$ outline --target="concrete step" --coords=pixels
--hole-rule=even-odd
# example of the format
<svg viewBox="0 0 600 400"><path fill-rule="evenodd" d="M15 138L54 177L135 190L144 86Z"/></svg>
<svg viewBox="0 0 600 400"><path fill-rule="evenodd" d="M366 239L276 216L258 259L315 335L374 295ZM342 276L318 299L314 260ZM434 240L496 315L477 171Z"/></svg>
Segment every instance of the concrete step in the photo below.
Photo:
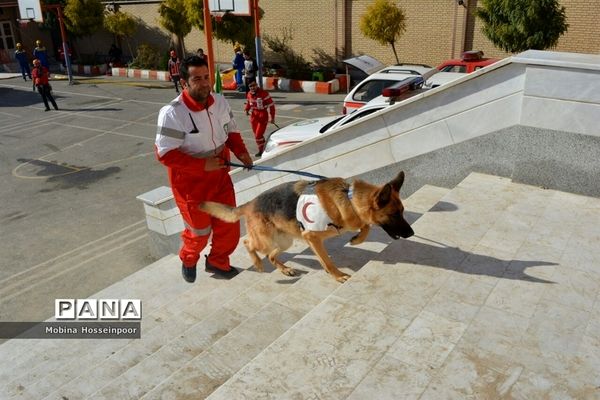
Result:
<svg viewBox="0 0 600 400"><path fill-rule="evenodd" d="M18 377L6 387L10 393L26 393L32 397L40 399L51 394L65 384L78 385L78 377L92 371L100 376L86 386L85 390L89 390L116 377L115 372L117 368L98 368L99 365L114 365L114 360L120 358L122 371L127 369L129 363L138 362L145 357L144 352L151 353L161 346L167 331L171 333L174 328L197 322L200 318L192 307L205 305L197 303L205 296L220 287L240 288L242 284L230 284L223 280L213 279L199 267L198 272L198 280L193 286L181 279L180 268L181 264L177 256L169 256L160 261L161 268L147 268L129 277L126 283L120 282L92 296L96 298L133 298L142 298L143 309L142 330L145 340L129 340L117 339L100 341L91 353L89 349L89 340L80 340L66 339L59 341L56 349L59 353L58 359L63 361L59 366L53 361L37 364L35 368ZM246 253L237 251L233 256L233 260ZM64 364L64 359L71 361ZM82 397L77 394L74 398Z"/></svg>
<svg viewBox="0 0 600 400"><path fill-rule="evenodd" d="M171 286L166 286L154 277L164 275L167 262L174 257L169 256L152 264L140 271L127 277L96 294L100 298L113 298L115 294L127 291L129 298L141 298L148 301L144 305L146 312L152 311L157 300L156 294L163 292ZM48 358L47 353L51 348L55 348L65 341L62 340L38 339L30 340L14 340L0 344L0 358L10 362L0 365L0 378L4 377L8 374L14 376L18 374L21 364L24 371L31 370L31 363L37 364L44 359ZM173 287L181 287L180 283L173 281ZM1 383L7 380L0 379ZM67 342L73 344L72 340Z"/></svg>
<svg viewBox="0 0 600 400"><path fill-rule="evenodd" d="M50 372L64 379L68 377L66 370L80 368L78 363L65 363L64 360L73 359L83 361L94 355L114 352L131 341L123 339L107 340L99 341L93 351L89 350L89 340L60 339L35 339L33 340L12 340L4 344L0 349L7 357L11 355L15 362L11 365L3 364L0 374L6 384L0 389L6 393L16 394L32 391L33 387L37 387L38 381L47 377ZM169 256L152 264L146 268L97 293L93 298L141 298L143 305L144 315L149 316L142 321L142 327L145 331L152 329L156 325L154 315L163 305L185 293L190 287L180 279L168 279L169 276L174 277L180 274L179 269L173 267L174 256ZM52 387L61 381L50 380L46 385ZM36 398L43 398L36 392Z"/></svg>
<svg viewBox="0 0 600 400"><path fill-rule="evenodd" d="M591 398L597 394L600 345L600 321L598 291L600 284L600 254L597 249L600 232L600 200L511 183L508 179L472 174L414 224L417 237L386 247L382 252L209 396L211 400L238 398L267 399L296 398L361 399L372 397L385 399L408 398L430 399L449 398L542 398L558 394L567 398Z"/></svg>
<svg viewBox="0 0 600 400"><path fill-rule="evenodd" d="M124 385L128 385L127 380L159 358L171 351L183 351L181 362L200 346L211 345L211 334L220 335L224 334L216 327L230 322L221 319L221 315L228 312L225 307L243 297L244 293L254 290L265 290L260 287L261 274L245 271L230 281L213 279L199 268L197 281L193 285L183 282L180 276L180 262L176 256L170 262L172 271L177 271L176 276L165 276L161 279L174 279L191 288L163 306L150 316L150 328L143 327L142 340L134 340L100 359L99 363L78 359L77 363L83 365L93 365L92 369L70 367L73 372L78 371L76 375L70 374L67 382L63 371L53 371L52 376L37 384L29 385L29 390L46 395L48 399L57 398L84 398L100 391L93 397L100 397L103 391L111 391L117 393ZM232 263L237 266L248 266L250 262L245 250L241 245L232 256ZM191 331L198 333L204 327L208 327L205 341L185 343L190 340L185 333ZM142 380L135 379L138 383L132 383L137 389L126 389L132 392L148 390ZM128 395L124 393L111 398L138 398L141 394ZM242 315L252 311L236 309L236 313ZM49 387L54 390L48 394ZM227 324L224 329L231 329ZM62 379L55 379L58 374Z"/></svg>
<svg viewBox="0 0 600 400"><path fill-rule="evenodd" d="M319 303L340 285L328 276L323 270L309 274L267 303L259 310L206 349L174 371L156 387L141 398L145 399L180 398L204 398L241 368L294 324L310 309ZM112 392L101 398L115 398L108 395Z"/></svg>
<svg viewBox="0 0 600 400"><path fill-rule="evenodd" d="M339 284L327 277L317 264L317 272L310 274L282 293L256 313L215 343L210 348L192 359L154 389L141 398L145 399L180 398L203 398L228 379L238 370L337 288ZM341 268L347 272L355 271L361 268L375 252L388 245L389 240L376 231L366 242L359 246L368 257L347 257L352 263L352 268ZM427 187L416 193L424 204L420 207L429 208L437 201L435 194L439 198L448 191L433 187ZM338 239L338 243L328 243L328 247L343 247L350 237ZM297 255L287 264L294 268L299 268L298 263L301 257ZM383 237L384 241L374 240L373 236ZM309 251L311 259L316 259ZM249 336L248 332L256 332ZM345 253L351 249L344 249ZM110 393L114 397L116 393ZM364 252L369 249L373 251Z"/></svg>
<svg viewBox="0 0 600 400"><path fill-rule="evenodd" d="M96 294L92 298L142 298L144 312L142 340L102 340L90 351L88 340L38 340L34 351L25 358L19 358L16 368L4 371L4 392L16 398L54 399L75 398L137 398L164 381L149 397L170 387L182 371L201 373L193 365L202 365L214 355L221 353L228 343L234 343L256 324L263 324L276 310L293 309L285 320L290 326L324 297L323 285L330 291L339 285L324 274L316 259L303 243L297 243L290 253L296 254L288 263L295 268L308 272L305 283L292 285L294 289L279 294L287 285L280 283L290 281L276 271L266 279L260 274L246 271L230 282L208 279L201 273L195 285L186 284L180 277L178 258L174 256L161 261ZM358 256L348 255L341 259L352 264L351 272L363 266L378 251L386 247L390 240L381 232L374 231L369 241L362 245L362 253ZM265 342L264 336L243 354L248 361L281 333L286 324L279 320L279 330L272 331ZM241 245L233 258L236 265L249 266L249 260ZM17 359L25 352L24 348L12 347L5 355ZM344 246L349 239L347 235L330 244L333 248ZM426 191L435 192L438 188L424 188L420 195L426 200ZM160 374L140 372L150 370L157 371L157 365L161 365ZM234 315L234 318L224 319L223 313ZM357 248L353 247L343 250L350 253ZM176 362L172 361L173 354L177 354ZM237 365L228 377L242 365ZM198 336L206 338L198 342ZM222 324L224 329L215 329ZM153 379L142 379L147 375ZM364 251L370 247L375 250Z"/></svg>
<svg viewBox="0 0 600 400"><path fill-rule="evenodd" d="M218 334L221 322L228 329L227 321L221 319L222 305L239 295L258 282L257 273L245 271L235 278L220 286L203 294L199 293L196 299L191 302L185 296L165 308L159 317L161 322L158 327L149 331L143 330L142 339L136 340L124 347L119 351L109 355L93 368L73 377L70 381L58 388L48 395L47 399L78 398L85 398L104 388L110 388L117 390L128 377L136 375L136 387L143 388L144 373L139 378L136 374L152 361L157 358L156 354L164 354L163 348L171 341L185 337L186 332L198 324L205 324L216 329ZM125 394L111 398L139 398L133 386L126 391L131 391L131 396ZM183 358L187 357L190 350L183 344L179 349ZM205 281L216 281L206 276L198 276ZM200 344L210 344L210 337L206 337L207 342L200 341ZM151 379L154 375L149 373L144 379ZM199 282L198 288L204 286ZM181 309L176 311L177 306Z"/></svg>

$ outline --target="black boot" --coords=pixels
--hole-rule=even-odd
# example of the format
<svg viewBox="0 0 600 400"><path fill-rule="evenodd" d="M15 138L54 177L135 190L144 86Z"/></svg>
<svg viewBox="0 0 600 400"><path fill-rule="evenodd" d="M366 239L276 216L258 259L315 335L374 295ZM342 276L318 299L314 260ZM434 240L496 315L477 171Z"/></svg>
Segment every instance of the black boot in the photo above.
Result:
<svg viewBox="0 0 600 400"><path fill-rule="evenodd" d="M220 269L214 266L209 263L206 257L205 268L206 272L214 274L213 277L219 279L225 279L229 280L239 274L239 270L238 270L231 265L229 270Z"/></svg>
<svg viewBox="0 0 600 400"><path fill-rule="evenodd" d="M185 281L192 283L196 280L196 265L189 267L185 266L185 264L182 264L182 275Z"/></svg>

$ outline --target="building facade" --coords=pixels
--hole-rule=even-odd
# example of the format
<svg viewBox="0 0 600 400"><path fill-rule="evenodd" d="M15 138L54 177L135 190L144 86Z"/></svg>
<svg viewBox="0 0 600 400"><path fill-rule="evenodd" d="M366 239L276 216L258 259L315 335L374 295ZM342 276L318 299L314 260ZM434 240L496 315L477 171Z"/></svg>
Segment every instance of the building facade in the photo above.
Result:
<svg viewBox="0 0 600 400"><path fill-rule="evenodd" d="M290 46L310 62L320 59L318 54L340 59L367 53L387 64L396 63L391 47L382 45L363 36L359 27L361 17L373 0L309 0L302 2L290 0L260 0L259 5L265 12L261 24L261 35L282 38L285 31L291 35ZM396 4L405 11L407 29L395 45L401 63L422 63L435 66L445 59L457 57L465 50L482 50L486 56L500 58L510 55L496 48L481 33L481 23L475 16L474 11L478 5L478 0L394 0ZM595 25L600 18L600 5L598 1L582 0L560 0L566 9L569 27L567 33L561 37L555 50L569 52L600 54L600 37L596 31ZM174 41L170 34L160 27L157 21L159 1L135 1L107 1L107 5L119 4L121 10L138 17L142 23L131 43L133 50L141 43L149 43L165 51L172 47ZM18 13L15 0L0 0L0 47L0 52L15 52L10 47L17 41L22 41L29 46L39 37L49 42L48 34L31 26L22 29L17 21ZM111 37L104 32L92 38L78 39L76 45L81 53L92 53L105 52L110 45ZM214 40L215 62L229 65L233 56L232 44ZM195 28L185 39L186 49L190 52L206 47L205 35ZM263 45L263 61L268 62L280 62L282 58ZM122 46L125 54L129 53L127 46ZM52 54L52 42L47 45ZM220 29L217 23L212 29Z"/></svg>

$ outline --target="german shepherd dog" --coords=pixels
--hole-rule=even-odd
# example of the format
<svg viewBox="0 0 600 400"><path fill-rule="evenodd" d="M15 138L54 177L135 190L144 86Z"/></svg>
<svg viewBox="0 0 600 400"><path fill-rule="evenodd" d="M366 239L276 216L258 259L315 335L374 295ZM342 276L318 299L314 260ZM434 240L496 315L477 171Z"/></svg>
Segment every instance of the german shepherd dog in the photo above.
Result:
<svg viewBox="0 0 600 400"><path fill-rule="evenodd" d="M361 244L366 238L372 225L380 225L392 239L409 238L415 233L403 216L404 207L399 196L399 191L404 181L404 174L402 170L393 180L381 186L376 186L357 179L351 185L341 178L330 178L312 182L301 180L282 184L263 193L246 204L234 208L220 203L206 202L200 204L200 209L211 215L227 222L236 222L244 215L248 234L244 244L256 269L262 273L263 267L258 252L267 255L270 262L285 275L293 276L297 273L278 260L278 255L288 249L292 244L294 238L303 238L317 256L322 267L339 282L345 282L350 276L342 272L333 264L324 246L324 240L338 235L345 231L359 231L349 242L353 245ZM326 215L331 222L325 230L309 230L304 228L297 218L296 210L299 197L308 190L315 194L318 198Z"/></svg>

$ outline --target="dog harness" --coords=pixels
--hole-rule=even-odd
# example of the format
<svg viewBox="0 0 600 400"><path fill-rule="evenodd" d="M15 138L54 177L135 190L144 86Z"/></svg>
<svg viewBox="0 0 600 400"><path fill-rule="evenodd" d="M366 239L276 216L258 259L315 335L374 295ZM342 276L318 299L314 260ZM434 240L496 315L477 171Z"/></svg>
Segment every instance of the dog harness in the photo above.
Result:
<svg viewBox="0 0 600 400"><path fill-rule="evenodd" d="M298 200L296 210L296 217L300 225L302 230L315 231L326 231L333 221L329 218L321 204L317 195L315 194L302 194Z"/></svg>
<svg viewBox="0 0 600 400"><path fill-rule="evenodd" d="M335 225L332 220L328 215L322 205L317 194L315 192L315 182L311 182L305 189L303 193L299 197L296 208L296 218L302 230L315 231L326 231L329 227L333 227L338 230L342 228ZM352 199L352 186L349 187L347 194L349 199Z"/></svg>

